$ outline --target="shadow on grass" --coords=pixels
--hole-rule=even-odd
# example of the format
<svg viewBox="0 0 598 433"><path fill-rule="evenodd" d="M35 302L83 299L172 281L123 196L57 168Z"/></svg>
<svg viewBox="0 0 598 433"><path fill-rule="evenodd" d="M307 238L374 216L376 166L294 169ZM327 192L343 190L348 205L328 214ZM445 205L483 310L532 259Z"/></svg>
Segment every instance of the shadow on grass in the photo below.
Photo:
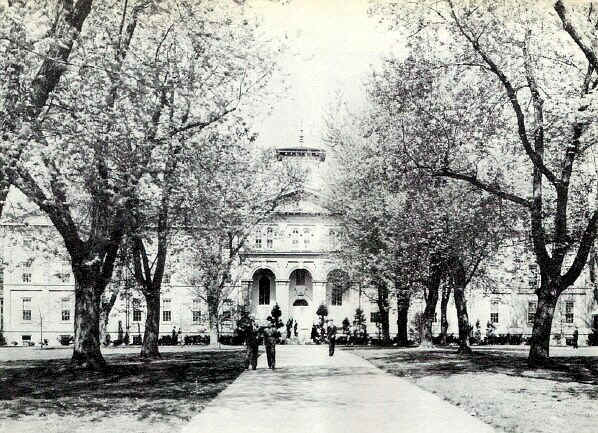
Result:
<svg viewBox="0 0 598 433"><path fill-rule="evenodd" d="M552 357L553 364L549 368L531 369L527 364L526 352L521 350L494 350L475 349L472 356L459 355L455 350L444 349L414 350L397 348L393 349L360 348L353 350L359 355L394 375L407 377L415 379L432 376L448 376L473 373L493 373L535 379L541 379L569 383L573 382L598 385L598 357ZM598 398L598 390L587 389L584 393L594 399ZM579 392L575 389L571 388L572 393Z"/></svg>
<svg viewBox="0 0 598 433"><path fill-rule="evenodd" d="M103 417L118 414L143 419L149 418L155 420L174 417L187 420L235 379L244 370L244 351L164 353L161 361L141 362L136 354L109 357L109 367L102 373L70 368L68 360L31 361L27 366L15 366L5 362L1 365L11 368L0 369L0 399L2 403L0 418L15 417L30 415L45 416L49 414L83 416L92 416L99 420Z"/></svg>

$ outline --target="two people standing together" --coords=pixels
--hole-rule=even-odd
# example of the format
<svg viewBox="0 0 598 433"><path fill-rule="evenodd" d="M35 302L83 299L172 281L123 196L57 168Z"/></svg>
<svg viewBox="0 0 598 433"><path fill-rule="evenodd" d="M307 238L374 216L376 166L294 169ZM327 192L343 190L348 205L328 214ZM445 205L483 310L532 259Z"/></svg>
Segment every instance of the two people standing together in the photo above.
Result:
<svg viewBox="0 0 598 433"><path fill-rule="evenodd" d="M248 317L245 321L244 327L246 344L246 370L250 367L255 371L257 367L257 363L259 344L259 340L263 339L264 344L266 351L268 367L275 370L276 360L276 345L279 341L281 334L278 330L272 318L268 316L268 324L260 328L252 317ZM327 321L326 335L329 347L329 355L331 358L334 354L336 341L337 329L332 319Z"/></svg>
<svg viewBox="0 0 598 433"><path fill-rule="evenodd" d="M256 323L252 318L248 318L247 322L244 326L245 330L246 348L247 352L246 361L246 370L250 367L255 370L257 366L257 362L259 343L260 338L263 339L266 350L268 367L275 370L275 347L281 335L274 323L271 317L268 317L268 324L263 327L258 327Z"/></svg>

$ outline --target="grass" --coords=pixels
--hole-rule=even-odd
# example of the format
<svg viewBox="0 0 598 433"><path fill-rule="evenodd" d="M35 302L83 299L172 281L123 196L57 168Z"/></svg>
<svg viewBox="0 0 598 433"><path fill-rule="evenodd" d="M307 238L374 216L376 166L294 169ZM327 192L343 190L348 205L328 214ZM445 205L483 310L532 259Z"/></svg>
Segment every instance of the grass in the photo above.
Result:
<svg viewBox="0 0 598 433"><path fill-rule="evenodd" d="M549 369L531 369L527 367L525 350L487 350L474 348L474 354L470 357L457 354L454 350L435 349L361 348L353 352L391 374L402 377L454 404L502 431L511 433L567 433L597 431L596 421L598 414L598 357L583 357L567 356L554 358L555 366Z"/></svg>
<svg viewBox="0 0 598 433"><path fill-rule="evenodd" d="M106 357L110 367L102 373L71 369L67 360L25 361L0 362L0 431L21 432L115 432L124 431L128 433L143 432L159 433L176 431L239 375L244 370L244 350L163 353L161 361L141 362L136 354L118 355Z"/></svg>

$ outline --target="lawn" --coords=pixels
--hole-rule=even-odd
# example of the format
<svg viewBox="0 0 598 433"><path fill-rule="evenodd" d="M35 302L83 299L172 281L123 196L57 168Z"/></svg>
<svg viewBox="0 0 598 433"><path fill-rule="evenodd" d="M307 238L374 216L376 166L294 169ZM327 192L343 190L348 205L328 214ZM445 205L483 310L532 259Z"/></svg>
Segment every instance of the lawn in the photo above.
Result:
<svg viewBox="0 0 598 433"><path fill-rule="evenodd" d="M474 347L474 354L470 357L459 355L452 349L441 349L359 348L353 352L389 373L402 377L460 407L469 413L496 427L500 431L518 433L565 433L598 431L598 356L561 356L553 358L557 365L550 369L531 369L526 366L526 348L514 350L488 350Z"/></svg>
<svg viewBox="0 0 598 433"><path fill-rule="evenodd" d="M106 356L109 368L104 372L93 372L70 369L67 360L9 361L0 363L0 431L13 432L70 432L101 433L122 432L132 433L143 432L161 433L177 431L244 370L244 351L239 350L164 353L160 361L140 362L137 354L125 354Z"/></svg>

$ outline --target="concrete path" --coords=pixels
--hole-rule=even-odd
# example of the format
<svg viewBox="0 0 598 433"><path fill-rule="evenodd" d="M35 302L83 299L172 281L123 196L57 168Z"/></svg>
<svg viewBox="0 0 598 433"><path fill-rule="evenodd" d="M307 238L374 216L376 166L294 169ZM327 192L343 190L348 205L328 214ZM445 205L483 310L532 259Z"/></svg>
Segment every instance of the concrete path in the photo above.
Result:
<svg viewBox="0 0 598 433"><path fill-rule="evenodd" d="M332 358L327 355L327 346L277 346L277 362L275 371L267 369L265 355L259 357L257 370L245 372L214 400L183 429L183 433L354 433L374 432L379 433L491 433L493 429L460 409L400 378L387 374L366 361L347 351L338 350Z"/></svg>

